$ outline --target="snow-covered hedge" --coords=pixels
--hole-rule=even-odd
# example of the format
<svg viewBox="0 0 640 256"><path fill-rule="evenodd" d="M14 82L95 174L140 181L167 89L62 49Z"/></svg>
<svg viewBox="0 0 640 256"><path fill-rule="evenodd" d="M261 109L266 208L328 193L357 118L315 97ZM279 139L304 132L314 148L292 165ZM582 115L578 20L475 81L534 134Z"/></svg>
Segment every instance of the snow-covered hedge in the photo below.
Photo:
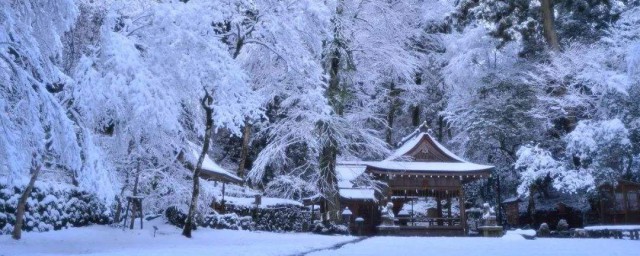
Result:
<svg viewBox="0 0 640 256"><path fill-rule="evenodd" d="M239 216L235 213L231 213L227 214L212 214L205 216L203 221L198 225L205 227L217 229L223 229L246 230L255 230L255 224L251 216Z"/></svg>
<svg viewBox="0 0 640 256"><path fill-rule="evenodd" d="M245 206L241 206L227 205L227 214L212 213L198 219L198 226L203 227L221 229L248 230L256 230L278 232L302 232L307 231L311 217L310 212L301 206L295 205L286 205L282 204L267 208L256 208ZM165 213L170 224L182 227L187 216L176 207L169 207Z"/></svg>
<svg viewBox="0 0 640 256"><path fill-rule="evenodd" d="M27 202L23 230L26 231L42 231L59 230L63 228L85 226L91 224L109 224L112 220L110 212L93 194L74 188L58 188L50 187L44 188L36 186L32 191ZM9 187L0 183L0 234L10 234L15 223L15 214L18 201L24 188L22 187Z"/></svg>
<svg viewBox="0 0 640 256"><path fill-rule="evenodd" d="M310 212L303 207L298 205L282 204L277 204L266 208L259 208L237 205L239 206L229 205L227 207L227 211L242 216L251 216L255 224L255 230L282 232L302 232L308 230L308 224L312 218Z"/></svg>
<svg viewBox="0 0 640 256"><path fill-rule="evenodd" d="M313 227L312 232L318 234L331 235L338 234L342 234L344 235L349 234L349 230L347 226L346 225L338 224L331 222L327 224L322 223L321 221L317 220L316 222L315 220Z"/></svg>

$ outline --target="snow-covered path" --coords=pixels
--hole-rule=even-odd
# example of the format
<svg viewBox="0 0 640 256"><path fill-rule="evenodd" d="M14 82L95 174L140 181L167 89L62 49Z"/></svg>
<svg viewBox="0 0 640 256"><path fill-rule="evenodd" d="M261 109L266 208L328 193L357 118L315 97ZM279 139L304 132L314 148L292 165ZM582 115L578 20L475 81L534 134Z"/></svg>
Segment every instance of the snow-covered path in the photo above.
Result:
<svg viewBox="0 0 640 256"><path fill-rule="evenodd" d="M327 236L304 233L280 233L201 229L194 232L192 240L180 236L180 230L174 227L162 224L156 225L160 229L154 239L151 223L147 223L144 230L124 231L115 228L103 226L95 226L40 233L23 233L23 239L19 241L12 240L9 235L0 235L0 256L17 255L160 255L246 255L254 256L293 255L321 248L327 248L339 243L352 240L357 238L346 236Z"/></svg>
<svg viewBox="0 0 640 256"><path fill-rule="evenodd" d="M374 237L355 244L348 244L336 250L324 250L308 254L308 256L334 256L381 255L436 255L459 256L479 255L498 256L553 256L557 255L578 256L624 256L640 254L640 241L605 239L546 239L526 240L514 235L508 235L502 238L481 238L461 237L455 238L433 237Z"/></svg>

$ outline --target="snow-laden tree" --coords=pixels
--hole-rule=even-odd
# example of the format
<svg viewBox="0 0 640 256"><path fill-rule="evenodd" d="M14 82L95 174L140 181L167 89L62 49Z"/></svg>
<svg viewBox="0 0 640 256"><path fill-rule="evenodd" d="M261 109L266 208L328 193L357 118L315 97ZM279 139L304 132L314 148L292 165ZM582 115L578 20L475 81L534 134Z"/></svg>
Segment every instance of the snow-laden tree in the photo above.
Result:
<svg viewBox="0 0 640 256"><path fill-rule="evenodd" d="M4 159L0 165L0 182L10 185L22 186L29 181L17 207L16 222L13 237L19 240L25 202L38 176L42 174L48 181L69 182L95 192L102 192L98 195L104 199L113 194L108 174L103 173L101 153L94 146L90 134L83 133L84 127L73 117L73 113L60 102L59 93L65 91L73 81L62 72L62 35L72 27L78 13L76 6L72 1L3 1L0 5L0 25L3 31L0 35L0 107L3 113L0 118L2 134L0 141L0 157Z"/></svg>
<svg viewBox="0 0 640 256"><path fill-rule="evenodd" d="M460 25L464 25L478 21L482 21L490 30L490 35L499 39L502 46L513 41L518 41L523 44L519 54L524 57L535 57L544 52L546 46L553 50L559 50L561 42L577 41L590 43L599 39L604 33L611 23L616 21L627 7L635 4L633 0L617 0L613 1L605 0L554 1L550 0L462 0L457 3L457 11L452 15Z"/></svg>
<svg viewBox="0 0 640 256"><path fill-rule="evenodd" d="M316 81L305 86L295 85L280 92L278 105L283 117L267 129L268 137L266 146L255 161L251 175L254 180L260 180L269 168L311 176L310 180L316 181L321 193L330 204L329 211L333 213L338 211L335 166L338 156L346 158L373 156L386 151L386 146L374 128L384 127L385 120L376 112L378 100L387 97L388 93L380 88L385 84L393 83L401 87L412 83L417 67L417 59L406 47L410 36L417 30L415 10L407 3L379 1L364 2L358 1L336 1L324 5L315 3L314 14L303 24L312 24L325 34L310 36L306 33L299 37L305 39L316 67L320 67L318 76L311 76ZM292 165L291 150L305 152L297 154L305 160L301 163ZM300 94L300 89L306 93Z"/></svg>
<svg viewBox="0 0 640 256"><path fill-rule="evenodd" d="M550 152L538 146L527 145L520 147L517 153L518 158L514 167L520 171L521 182L518 188L518 194L525 196L533 196L537 189L541 189L540 185L545 179L549 178L554 188L560 191L570 193L574 193L582 189L591 189L595 187L594 179L592 172L583 169L573 170L568 167L568 163L554 158Z"/></svg>
<svg viewBox="0 0 640 256"><path fill-rule="evenodd" d="M591 172L584 169L572 170L567 167L567 163L561 160L555 159L550 152L536 145L526 145L521 147L517 152L517 159L515 162L515 168L519 171L520 177L520 184L518 185L517 192L520 196L528 197L528 212L534 223L535 221L535 213L536 209L535 202L535 198L536 194L542 191L550 183L554 189L567 193L576 193L579 191L588 191L594 188L594 179Z"/></svg>
<svg viewBox="0 0 640 256"><path fill-rule="evenodd" d="M133 193L135 180L139 178L137 192L145 194L146 209L154 211L164 209L168 202L186 202L191 187L185 178L192 173L185 168L185 160L192 158L189 140L200 144L204 131L204 112L200 103L205 91L213 95L213 130L224 129L239 134L244 121L244 117L258 112L244 73L228 54L225 47L218 39L211 25L221 21L223 11L214 3L203 1L191 1L187 3L150 3L146 8L130 10L127 5L113 4L101 28L101 38L92 53L82 59L76 68L75 77L78 82L74 87L73 104L87 124L100 136L99 143L117 169L123 192ZM204 191L200 210L206 210L214 191Z"/></svg>
<svg viewBox="0 0 640 256"><path fill-rule="evenodd" d="M583 170L593 176L597 185L608 184L617 184L617 180L621 178L626 171L631 159L631 144L629 138L629 132L623 123L618 119L612 119L603 121L580 121L574 130L564 138L567 144L566 149L567 156L572 160L573 168Z"/></svg>

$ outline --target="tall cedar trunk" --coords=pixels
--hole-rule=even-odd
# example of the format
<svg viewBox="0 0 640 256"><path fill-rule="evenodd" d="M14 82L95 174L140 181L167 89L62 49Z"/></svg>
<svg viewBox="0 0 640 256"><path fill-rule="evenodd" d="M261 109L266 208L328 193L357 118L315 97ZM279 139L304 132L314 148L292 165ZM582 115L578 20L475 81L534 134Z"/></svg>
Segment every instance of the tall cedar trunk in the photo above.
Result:
<svg viewBox="0 0 640 256"><path fill-rule="evenodd" d="M31 176L30 180L27 186L23 192L18 202L16 213L16 220L14 228L12 234L12 238L16 240L21 239L21 230L23 225L26 206L27 201L30 194L38 177L41 167L42 166L38 165L34 168L32 166Z"/></svg>
<svg viewBox="0 0 640 256"><path fill-rule="evenodd" d="M128 228L133 229L134 227L135 220L136 218L136 214L141 210L137 207L143 207L137 203L140 202L134 199L134 200L131 201L132 207L131 216L130 227ZM133 196L137 196L137 190L139 181L139 177L141 172L140 165L140 161L138 158L137 163L136 177L134 181ZM143 218L143 215L139 217Z"/></svg>
<svg viewBox="0 0 640 256"><path fill-rule="evenodd" d="M239 161L237 173L239 177L244 179L245 175L246 164L248 156L248 150L251 133L252 125L249 120L245 120L244 125L242 141L241 149L241 153ZM233 59L236 59L239 55L245 43L245 37L240 36L236 42L235 49L233 56Z"/></svg>
<svg viewBox="0 0 640 256"><path fill-rule="evenodd" d="M322 149L320 160L321 184L319 184L320 189L325 199L325 215L323 215L323 221L327 222L330 221L339 221L340 204L337 183L336 167L337 149L334 141L329 141Z"/></svg>
<svg viewBox="0 0 640 256"><path fill-rule="evenodd" d="M552 0L540 0L541 4L541 13L543 21L543 33L547 43L553 51L559 51L560 49L559 43L557 37L554 25L554 13Z"/></svg>
<svg viewBox="0 0 640 256"><path fill-rule="evenodd" d="M319 158L320 178L318 186L321 193L325 200L323 222L337 221L340 209L340 204L338 191L336 171L337 151L337 142L329 123L321 122L318 126L326 138L325 143L322 147ZM342 47L340 29L334 19L334 36L333 47L335 47L330 53L328 70L329 76L328 87L325 94L331 107L336 115L341 116L343 113L340 85L341 82L339 73L341 64L341 57L340 47ZM342 15L342 2L338 2L336 9L337 16Z"/></svg>
<svg viewBox="0 0 640 256"><path fill-rule="evenodd" d="M205 96L202 98L201 103L202 107L205 111L205 120L206 126L204 138L203 147L194 170L193 177L193 187L192 196L188 213L183 230L182 234L186 237L191 238L192 226L194 222L194 218L195 212L197 205L197 201L199 194L199 177L203 161L209 149L209 144L211 139L213 124L213 108L211 107L213 103L213 98L205 88Z"/></svg>
<svg viewBox="0 0 640 256"><path fill-rule="evenodd" d="M529 200L527 210L528 214L529 213L531 221L531 225L532 227L535 226L535 220L536 222L535 213L535 202L534 198L536 191L536 187L535 185L531 185L530 187L529 194Z"/></svg>
<svg viewBox="0 0 640 256"><path fill-rule="evenodd" d="M420 107L419 105L414 105L412 111L412 127L416 127L420 125L420 116L421 112Z"/></svg>
<svg viewBox="0 0 640 256"><path fill-rule="evenodd" d="M247 121L245 121L244 125L242 141L242 145L240 158L237 172L241 179L245 177L245 175L246 161L248 156L248 148L251 134L252 124L251 124Z"/></svg>
<svg viewBox="0 0 640 256"><path fill-rule="evenodd" d="M389 100L390 104L389 107L389 111L387 114L387 121L386 140L387 144L391 145L392 143L393 128L395 119L395 115L398 108L399 107L398 98L399 91L395 88L395 83L391 83L390 85L389 96Z"/></svg>
<svg viewBox="0 0 640 256"><path fill-rule="evenodd" d="M444 141L444 127L445 123L444 120L444 116L439 116L438 119L438 132L437 136L439 141L441 142Z"/></svg>

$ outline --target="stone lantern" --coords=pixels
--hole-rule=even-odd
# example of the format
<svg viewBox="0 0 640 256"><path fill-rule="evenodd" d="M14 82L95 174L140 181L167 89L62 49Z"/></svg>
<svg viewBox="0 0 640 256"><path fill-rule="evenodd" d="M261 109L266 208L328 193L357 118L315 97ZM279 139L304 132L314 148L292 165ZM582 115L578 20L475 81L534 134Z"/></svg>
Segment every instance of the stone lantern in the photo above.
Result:
<svg viewBox="0 0 640 256"><path fill-rule="evenodd" d="M348 226L349 224L350 226L350 219L352 215L352 213L348 207L344 207L346 208L341 212L343 223Z"/></svg>
<svg viewBox="0 0 640 256"><path fill-rule="evenodd" d="M364 218L360 217L358 217L355 219L355 223L358 234L358 236L362 236L362 231L364 223Z"/></svg>

